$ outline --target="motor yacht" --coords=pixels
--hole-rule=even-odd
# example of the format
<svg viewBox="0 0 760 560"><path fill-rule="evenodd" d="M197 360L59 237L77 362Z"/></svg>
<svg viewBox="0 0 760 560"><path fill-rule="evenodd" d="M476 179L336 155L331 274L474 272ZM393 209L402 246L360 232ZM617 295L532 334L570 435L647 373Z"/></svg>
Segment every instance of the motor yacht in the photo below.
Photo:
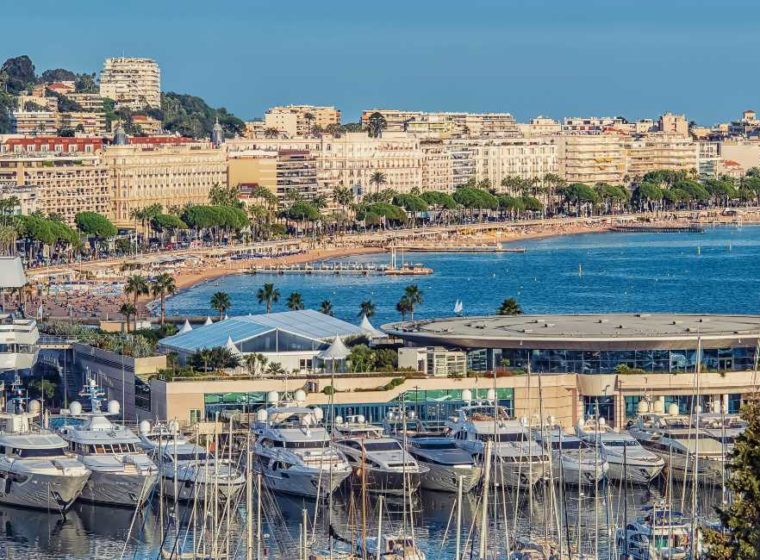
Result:
<svg viewBox="0 0 760 560"><path fill-rule="evenodd" d="M656 505L644 507L639 516L625 526L617 529L615 535L615 547L617 554L617 558L629 560L685 560L692 557L690 522L679 512L674 511L666 504Z"/></svg>
<svg viewBox="0 0 760 560"><path fill-rule="evenodd" d="M23 309L12 311L0 306L0 372L6 371L17 372L23 370L31 370L37 361L39 335L36 320L25 316ZM20 257L6 256L0 256L0 294L3 290L22 288L27 282Z"/></svg>
<svg viewBox="0 0 760 560"><path fill-rule="evenodd" d="M486 441L492 441L492 451L494 479L497 483L511 486L532 485L548 475L548 452L535 442L529 432L527 421L511 418L503 407L496 405L491 401L473 402L469 399L469 390L465 390L465 401L469 403L457 411L457 414L446 422L446 434L457 446L471 454L477 463L481 464Z"/></svg>
<svg viewBox="0 0 760 560"><path fill-rule="evenodd" d="M91 412L82 412L82 405L76 401L72 402L67 413L62 417L63 423L58 432L62 438L68 442L69 448L92 473L80 497L82 501L128 507L134 507L145 504L158 479L158 468L140 446L140 439L128 428L112 423L108 417L118 415L120 407L117 401L109 401L107 413L101 410L103 392L92 378L79 394L90 400Z"/></svg>
<svg viewBox="0 0 760 560"><path fill-rule="evenodd" d="M369 425L363 415L353 415L345 418L336 417L333 432L336 445L346 457L355 474L366 487L369 492L404 496L417 490L421 483L421 477L429 472L429 468L418 463L411 454L404 449L400 439L385 436L381 428Z"/></svg>
<svg viewBox="0 0 760 560"><path fill-rule="evenodd" d="M685 415L679 413L678 404L672 403L668 408L668 414L663 414L664 404L662 400L658 400L653 403L654 412L650 412L646 401L640 401L639 415L629 427L630 434L639 441L644 448L656 454L664 460L666 467L666 472L677 480L693 479L696 473L698 482L718 484L725 479L729 456L736 438L746 427L746 423L736 415L713 413Z"/></svg>
<svg viewBox="0 0 760 560"><path fill-rule="evenodd" d="M28 402L17 376L5 405L4 412L0 412L2 427L0 434L0 503L56 511L66 511L80 495L90 475L90 471L71 454L67 452L67 443L54 433L35 426L32 421L40 415L40 402L33 400Z"/></svg>
<svg viewBox="0 0 760 560"><path fill-rule="evenodd" d="M614 430L608 425L603 417L597 418L592 417L576 425L576 435L591 446L601 449L609 465L608 476L610 480L623 481L639 484L648 484L660 474L665 466L665 462L661 457L646 449L632 436L626 432L619 432Z"/></svg>
<svg viewBox="0 0 760 560"><path fill-rule="evenodd" d="M469 492L476 487L482 477L482 467L478 464L470 453L458 447L451 438L441 436L437 437L420 436L408 438L407 451L421 466L427 467L429 471L421 475L421 485L424 489L448 492L457 492L460 478L462 481L462 492Z"/></svg>
<svg viewBox="0 0 760 560"><path fill-rule="evenodd" d="M158 466L161 473L161 482L164 495L182 501L213 501L215 493L217 500L235 499L245 487L246 480L244 475L231 463L226 459L218 458L206 448L191 442L179 433L178 427L173 423L151 427L149 422L145 420L140 423L139 428L141 446Z"/></svg>
<svg viewBox="0 0 760 560"><path fill-rule="evenodd" d="M609 469L609 464L605 459L601 450L594 447L576 436L565 433L560 426L549 426L542 429L536 429L536 441L546 450L552 454L552 475L555 480L572 485L591 485L601 482L605 477Z"/></svg>
<svg viewBox="0 0 760 560"><path fill-rule="evenodd" d="M374 558L382 558L386 560L425 560L426 556L422 550L415 544L414 539L409 536L383 534L378 541L377 536L368 536L365 544L361 538L357 541L357 553L363 557Z"/></svg>
<svg viewBox="0 0 760 560"><path fill-rule="evenodd" d="M342 453L334 446L328 433L322 424L323 414L321 408L304 407L305 393L299 390L295 394L296 402L279 404L276 392L268 394L269 407L258 411L253 430L256 436L254 448L254 466L262 474L265 483L271 490L313 498L329 496L351 473L351 469Z"/></svg>

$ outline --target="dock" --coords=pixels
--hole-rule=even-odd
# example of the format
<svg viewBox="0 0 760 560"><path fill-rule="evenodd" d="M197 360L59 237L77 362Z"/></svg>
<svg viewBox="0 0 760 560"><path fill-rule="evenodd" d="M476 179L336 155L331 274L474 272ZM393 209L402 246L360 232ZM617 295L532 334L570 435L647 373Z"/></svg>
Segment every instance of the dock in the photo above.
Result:
<svg viewBox="0 0 760 560"><path fill-rule="evenodd" d="M245 273L252 274L266 274L285 275L289 274L308 275L356 275L367 276L374 275L397 276L412 276L432 274L433 269L417 264L404 264L400 266L379 265L364 263L321 263L316 265L308 264L278 265L252 267Z"/></svg>
<svg viewBox="0 0 760 560"><path fill-rule="evenodd" d="M619 224L611 227L609 231L618 232L622 232L669 233L701 233L705 232L705 227L697 224L672 225L660 224Z"/></svg>
<svg viewBox="0 0 760 560"><path fill-rule="evenodd" d="M498 245L490 246L461 246L455 247L445 246L441 247L421 246L403 247L403 250L410 253L526 253L528 248L522 247L505 247Z"/></svg>

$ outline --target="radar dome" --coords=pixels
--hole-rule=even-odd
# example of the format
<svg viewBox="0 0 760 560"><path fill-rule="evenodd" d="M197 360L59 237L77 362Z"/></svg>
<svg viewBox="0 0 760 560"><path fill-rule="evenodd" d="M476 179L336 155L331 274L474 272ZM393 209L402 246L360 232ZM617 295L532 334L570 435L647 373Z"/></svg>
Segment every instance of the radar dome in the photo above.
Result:
<svg viewBox="0 0 760 560"><path fill-rule="evenodd" d="M109 414L118 415L120 412L120 403L116 400L109 400L107 406L107 410Z"/></svg>
<svg viewBox="0 0 760 560"><path fill-rule="evenodd" d="M279 396L277 392L275 391L270 391L267 395L267 402L271 404L275 404L279 401Z"/></svg>
<svg viewBox="0 0 760 560"><path fill-rule="evenodd" d="M393 421L395 419L395 415L393 411L388 411L386 416L389 421Z"/></svg>
<svg viewBox="0 0 760 560"><path fill-rule="evenodd" d="M606 424L606 419L604 417L600 417L598 422L600 426L605 426Z"/></svg>
<svg viewBox="0 0 760 560"><path fill-rule="evenodd" d="M360 424L365 422L365 420L366 420L364 415L358 415L357 418L357 422L360 423Z"/></svg>
<svg viewBox="0 0 760 560"><path fill-rule="evenodd" d="M143 420L139 423L138 428L138 430L140 435L146 435L150 433L151 429L151 425L149 421L147 420Z"/></svg>
<svg viewBox="0 0 760 560"><path fill-rule="evenodd" d="M496 399L496 391L492 388L487 390L487 400L490 401L495 401Z"/></svg>
<svg viewBox="0 0 760 560"><path fill-rule="evenodd" d="M264 423L267 421L268 415L267 411L265 409L261 409L257 411L257 413L256 417L258 422Z"/></svg>
<svg viewBox="0 0 760 560"><path fill-rule="evenodd" d="M339 425L343 424L344 420L342 416L336 416L335 419L335 423Z"/></svg>
<svg viewBox="0 0 760 560"><path fill-rule="evenodd" d="M671 416L677 416L679 413L679 409L678 404L674 403L671 403L668 407L668 414Z"/></svg>
<svg viewBox="0 0 760 560"><path fill-rule="evenodd" d="M82 412L82 405L78 401L74 401L70 403L69 410L72 416L73 415L80 415Z"/></svg>
<svg viewBox="0 0 760 560"><path fill-rule="evenodd" d="M649 403L645 400L640 400L637 406L637 410L639 414L645 414L649 412Z"/></svg>
<svg viewBox="0 0 760 560"><path fill-rule="evenodd" d="M653 409L655 413L664 413L665 409L665 405L664 400L658 399L654 401L653 406L654 404Z"/></svg>
<svg viewBox="0 0 760 560"><path fill-rule="evenodd" d="M314 415L317 420L317 421L321 422L324 418L324 414L323 410L319 407L315 407L314 410Z"/></svg>
<svg viewBox="0 0 760 560"><path fill-rule="evenodd" d="M695 409L695 413L698 414L702 413L702 406L700 405L696 405Z"/></svg>
<svg viewBox="0 0 760 560"><path fill-rule="evenodd" d="M416 412L412 410L409 410L407 414L408 419L415 419L416 417Z"/></svg>
<svg viewBox="0 0 760 560"><path fill-rule="evenodd" d="M28 411L32 414L37 414L39 413L41 409L41 402L35 399L30 401Z"/></svg>
<svg viewBox="0 0 760 560"><path fill-rule="evenodd" d="M471 390L467 389L466 389L462 391L462 400L467 403L470 403L472 400L472 394Z"/></svg>
<svg viewBox="0 0 760 560"><path fill-rule="evenodd" d="M306 398L306 393L301 389L300 389L295 392L294 397L296 402L300 403L305 402Z"/></svg>

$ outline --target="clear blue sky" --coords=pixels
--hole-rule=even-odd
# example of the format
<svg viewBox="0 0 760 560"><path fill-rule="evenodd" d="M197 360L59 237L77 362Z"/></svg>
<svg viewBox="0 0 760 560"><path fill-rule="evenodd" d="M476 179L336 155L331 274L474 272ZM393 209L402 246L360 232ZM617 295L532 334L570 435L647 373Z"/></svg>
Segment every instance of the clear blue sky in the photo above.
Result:
<svg viewBox="0 0 760 560"><path fill-rule="evenodd" d="M731 119L747 108L760 109L760 3L756 0L316 0L182 0L77 0L70 2L35 0L5 3L0 38L0 58L30 54L39 72L57 66L79 71L99 71L104 57L122 55L152 57L162 66L163 89L199 95L215 106L224 106L244 118L259 116L271 105L293 103L334 104L344 111L344 121L356 119L361 109L378 106L428 110L507 111L522 119L541 114L557 117L568 115L622 115L634 119L672 110L705 124Z"/></svg>

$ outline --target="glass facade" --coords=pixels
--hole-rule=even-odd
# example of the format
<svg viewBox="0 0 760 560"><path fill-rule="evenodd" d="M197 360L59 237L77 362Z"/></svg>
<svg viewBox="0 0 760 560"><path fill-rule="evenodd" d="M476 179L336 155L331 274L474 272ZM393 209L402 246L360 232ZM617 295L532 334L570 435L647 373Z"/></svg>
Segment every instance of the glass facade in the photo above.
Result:
<svg viewBox="0 0 760 560"><path fill-rule="evenodd" d="M678 405L680 414L689 415L692 411L692 406L694 403L694 396L688 395L679 395L675 396L665 396L665 411L667 411L670 404L675 403ZM638 413L638 404L645 397L641 396L625 396L625 413L626 419L633 419L637 417ZM741 394L728 394L728 413L735 414L739 412L741 405ZM699 397L699 404L703 411L710 411L710 402L714 397L704 395Z"/></svg>
<svg viewBox="0 0 760 560"><path fill-rule="evenodd" d="M481 371L497 367L526 370L529 364L533 372L550 373L607 374L615 373L624 367L655 373L673 373L694 371L697 361L697 353L696 349L686 350L673 349L665 350L612 350L606 351L503 349L476 349L468 352L468 364L471 369ZM701 361L703 371L737 371L754 369L755 347L734 347L736 348L703 349Z"/></svg>

